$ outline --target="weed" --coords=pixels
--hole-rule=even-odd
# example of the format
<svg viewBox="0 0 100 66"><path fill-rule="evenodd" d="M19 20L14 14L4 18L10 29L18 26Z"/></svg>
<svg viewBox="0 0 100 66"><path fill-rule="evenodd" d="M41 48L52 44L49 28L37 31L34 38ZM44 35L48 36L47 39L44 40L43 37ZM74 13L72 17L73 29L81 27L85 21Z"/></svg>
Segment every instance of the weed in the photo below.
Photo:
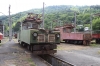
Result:
<svg viewBox="0 0 100 66"><path fill-rule="evenodd" d="M100 54L100 51L98 51L98 54Z"/></svg>
<svg viewBox="0 0 100 66"><path fill-rule="evenodd" d="M3 43L0 43L0 47L2 44Z"/></svg>
<svg viewBox="0 0 100 66"><path fill-rule="evenodd" d="M27 61L29 62L30 66L36 66L32 59L30 58L28 58Z"/></svg>
<svg viewBox="0 0 100 66"><path fill-rule="evenodd" d="M98 44L93 43L95 44L90 44L90 46L95 47L99 46L98 45Z"/></svg>

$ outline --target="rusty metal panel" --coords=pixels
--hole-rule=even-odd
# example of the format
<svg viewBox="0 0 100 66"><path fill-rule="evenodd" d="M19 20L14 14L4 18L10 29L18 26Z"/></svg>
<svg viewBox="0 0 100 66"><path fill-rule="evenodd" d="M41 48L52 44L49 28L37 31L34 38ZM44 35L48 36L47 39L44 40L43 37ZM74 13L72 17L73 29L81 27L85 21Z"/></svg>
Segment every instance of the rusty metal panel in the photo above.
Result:
<svg viewBox="0 0 100 66"><path fill-rule="evenodd" d="M61 34L61 39L65 39L74 40L83 40L83 34L81 33L65 33Z"/></svg>
<svg viewBox="0 0 100 66"><path fill-rule="evenodd" d="M99 35L97 34L92 34L92 38L95 39L99 37Z"/></svg>
<svg viewBox="0 0 100 66"><path fill-rule="evenodd" d="M100 39L100 35L99 33L99 37Z"/></svg>
<svg viewBox="0 0 100 66"><path fill-rule="evenodd" d="M84 36L84 40L88 40L92 39L92 37L90 33L85 33Z"/></svg>
<svg viewBox="0 0 100 66"><path fill-rule="evenodd" d="M83 40L83 33L72 33L69 31L68 31L67 27L65 31L62 26L61 28L60 26L59 31L60 29L61 40L67 40L65 39L74 40ZM66 30L67 30L67 31L66 32Z"/></svg>
<svg viewBox="0 0 100 66"><path fill-rule="evenodd" d="M38 34L38 42L45 42L45 35L43 34Z"/></svg>
<svg viewBox="0 0 100 66"><path fill-rule="evenodd" d="M55 42L55 35L53 34L49 34L48 37L48 42Z"/></svg>
<svg viewBox="0 0 100 66"><path fill-rule="evenodd" d="M98 33L94 34L92 34L92 38L95 39L96 39L100 38L100 34Z"/></svg>

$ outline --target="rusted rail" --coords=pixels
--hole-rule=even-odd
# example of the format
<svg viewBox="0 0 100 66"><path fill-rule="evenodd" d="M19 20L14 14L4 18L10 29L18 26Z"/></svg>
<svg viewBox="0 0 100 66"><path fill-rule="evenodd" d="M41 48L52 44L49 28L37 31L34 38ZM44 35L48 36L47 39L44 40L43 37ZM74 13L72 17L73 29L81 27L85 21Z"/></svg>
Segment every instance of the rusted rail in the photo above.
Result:
<svg viewBox="0 0 100 66"><path fill-rule="evenodd" d="M40 57L49 63L53 66L76 66L72 64L63 60L58 58L53 55L39 55Z"/></svg>

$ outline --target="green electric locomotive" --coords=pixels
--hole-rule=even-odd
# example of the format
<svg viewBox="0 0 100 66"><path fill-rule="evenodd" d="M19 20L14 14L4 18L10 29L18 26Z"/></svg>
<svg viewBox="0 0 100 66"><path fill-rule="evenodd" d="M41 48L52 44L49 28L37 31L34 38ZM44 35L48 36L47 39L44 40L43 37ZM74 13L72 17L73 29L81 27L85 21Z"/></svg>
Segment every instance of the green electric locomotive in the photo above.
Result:
<svg viewBox="0 0 100 66"><path fill-rule="evenodd" d="M57 49L57 44L60 43L60 32L59 31L55 31L51 30L53 31L42 29L39 28L39 27L42 22L43 21L39 18L38 14L35 14L35 15L31 13L29 13L28 16L22 23L21 29L19 33L18 34L18 40L19 44L20 44L25 47L27 47L27 49L31 51L35 54L53 54L57 52L56 47Z"/></svg>

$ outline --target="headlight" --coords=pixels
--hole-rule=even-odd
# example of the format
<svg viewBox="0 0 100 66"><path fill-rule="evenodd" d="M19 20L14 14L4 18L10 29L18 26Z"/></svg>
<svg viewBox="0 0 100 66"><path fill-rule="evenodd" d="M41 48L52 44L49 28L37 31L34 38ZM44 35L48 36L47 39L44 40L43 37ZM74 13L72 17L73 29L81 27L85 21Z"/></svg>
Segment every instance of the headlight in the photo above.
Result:
<svg viewBox="0 0 100 66"><path fill-rule="evenodd" d="M56 35L58 39L60 36L58 33L57 35Z"/></svg>
<svg viewBox="0 0 100 66"><path fill-rule="evenodd" d="M34 37L38 36L38 33L34 32L33 35Z"/></svg>

